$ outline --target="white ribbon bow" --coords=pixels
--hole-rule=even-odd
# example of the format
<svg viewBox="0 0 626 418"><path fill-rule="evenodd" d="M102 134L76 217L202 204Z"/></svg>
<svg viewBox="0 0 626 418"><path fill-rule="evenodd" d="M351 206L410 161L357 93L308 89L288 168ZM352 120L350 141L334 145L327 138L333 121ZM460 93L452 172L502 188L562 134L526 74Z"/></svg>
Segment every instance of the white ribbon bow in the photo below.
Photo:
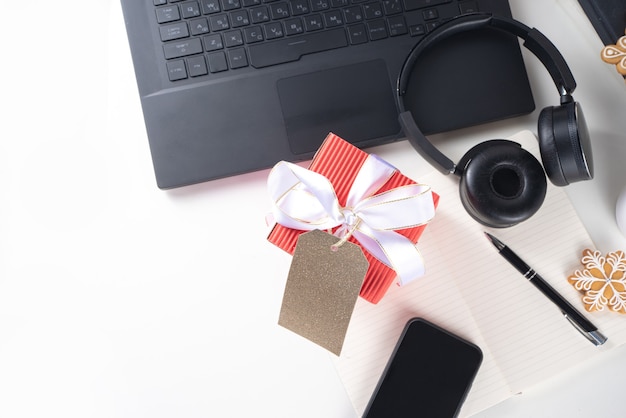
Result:
<svg viewBox="0 0 626 418"><path fill-rule="evenodd" d="M435 210L430 186L415 184L399 187L377 195L373 195L397 170L381 159L373 155L369 155L358 173L350 190L345 207L340 206L333 187L329 180L320 174L284 161L277 163L268 175L268 189L273 202L273 214L275 221L286 227L300 230L329 229L340 226L334 234L339 238L347 239L351 234L372 255L395 271L402 285L424 275L424 265L423 260L415 244L394 230L420 226L434 218Z"/></svg>

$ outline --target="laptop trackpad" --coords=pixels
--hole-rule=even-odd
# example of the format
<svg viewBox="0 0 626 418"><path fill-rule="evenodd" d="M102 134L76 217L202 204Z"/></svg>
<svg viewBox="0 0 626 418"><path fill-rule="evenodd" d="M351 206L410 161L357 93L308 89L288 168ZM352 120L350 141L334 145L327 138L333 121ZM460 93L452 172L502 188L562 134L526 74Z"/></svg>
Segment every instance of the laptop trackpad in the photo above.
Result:
<svg viewBox="0 0 626 418"><path fill-rule="evenodd" d="M279 80L277 86L291 151L295 154L302 154L316 151L329 132L333 132L348 141L357 145L364 141L398 134L400 130L393 91L385 62L380 59L292 77Z"/></svg>

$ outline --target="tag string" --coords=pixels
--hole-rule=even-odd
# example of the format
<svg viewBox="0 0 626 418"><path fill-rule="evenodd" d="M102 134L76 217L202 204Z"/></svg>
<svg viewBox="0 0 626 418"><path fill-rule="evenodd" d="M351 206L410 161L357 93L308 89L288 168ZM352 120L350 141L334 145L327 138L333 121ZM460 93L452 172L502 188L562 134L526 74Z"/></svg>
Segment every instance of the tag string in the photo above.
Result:
<svg viewBox="0 0 626 418"><path fill-rule="evenodd" d="M361 218L357 218L357 220L354 224L340 240L336 243L332 245L331 246L331 251L335 252L351 237L354 232L359 226L361 222Z"/></svg>

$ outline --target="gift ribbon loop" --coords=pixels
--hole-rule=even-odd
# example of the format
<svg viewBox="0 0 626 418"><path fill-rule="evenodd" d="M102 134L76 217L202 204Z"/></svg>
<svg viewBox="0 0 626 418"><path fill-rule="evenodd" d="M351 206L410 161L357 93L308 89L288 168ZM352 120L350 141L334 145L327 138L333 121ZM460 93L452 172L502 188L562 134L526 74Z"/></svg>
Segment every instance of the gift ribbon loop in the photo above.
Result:
<svg viewBox="0 0 626 418"><path fill-rule="evenodd" d="M404 284L424 274L423 260L416 246L407 238L395 231L425 224L434 217L435 211L431 189L428 185L414 184L403 186L375 195L397 170L376 156L369 155L358 172L348 194L345 207L341 207L333 187L329 180L321 174L306 169L294 164L282 161L275 165L268 177L268 190L273 203L273 215L276 222L286 227L299 230L330 229L338 227L334 233L339 239L352 235L361 244L363 248L383 263L393 269L398 276L400 284Z"/></svg>

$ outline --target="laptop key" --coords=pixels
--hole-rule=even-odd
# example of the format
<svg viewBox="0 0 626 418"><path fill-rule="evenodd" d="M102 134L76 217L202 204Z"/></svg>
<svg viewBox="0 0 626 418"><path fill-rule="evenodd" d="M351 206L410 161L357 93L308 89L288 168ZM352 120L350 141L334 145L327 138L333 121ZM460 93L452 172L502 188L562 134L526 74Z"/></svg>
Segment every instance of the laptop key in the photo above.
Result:
<svg viewBox="0 0 626 418"><path fill-rule="evenodd" d="M383 3L383 8L386 15L390 15L400 13L402 12L402 9L401 0L384 0Z"/></svg>
<svg viewBox="0 0 626 418"><path fill-rule="evenodd" d="M344 9L345 21L347 24L350 24L362 21L364 18L361 6L357 5L355 5Z"/></svg>
<svg viewBox="0 0 626 418"><path fill-rule="evenodd" d="M208 71L204 57L201 55L192 57L187 60L187 64L189 69L189 77L195 77L200 76L208 74Z"/></svg>
<svg viewBox="0 0 626 418"><path fill-rule="evenodd" d="M364 14L366 19L372 19L379 18L383 16L383 12L381 4L377 3L370 3L363 5Z"/></svg>
<svg viewBox="0 0 626 418"><path fill-rule="evenodd" d="M280 39L275 41L259 44L249 45L249 60L251 65L256 68L260 68L287 62L295 61L299 60L301 56L308 54L347 46L348 43L344 27L331 29L327 31L315 32L303 35Z"/></svg>
<svg viewBox="0 0 626 418"><path fill-rule="evenodd" d="M423 8L430 7L451 2L453 0L404 0L405 10L409 11L418 9Z"/></svg>
<svg viewBox="0 0 626 418"><path fill-rule="evenodd" d="M243 39L242 34L240 30L235 30L224 33L224 43L227 48L230 47L243 45Z"/></svg>
<svg viewBox="0 0 626 418"><path fill-rule="evenodd" d="M327 27L335 27L343 25L343 16L341 12L341 10L330 10L332 11L325 12L323 16Z"/></svg>
<svg viewBox="0 0 626 418"><path fill-rule="evenodd" d="M419 36L423 36L426 32L425 26L422 24L417 24L409 26L409 32L411 37Z"/></svg>
<svg viewBox="0 0 626 418"><path fill-rule="evenodd" d="M348 27L348 34L350 39L350 43L354 45L368 42L368 37L365 26L364 24L358 24Z"/></svg>
<svg viewBox="0 0 626 418"><path fill-rule="evenodd" d="M189 21L191 33L193 35L199 35L210 32L209 31L209 26L208 22L206 18L201 18L193 20Z"/></svg>
<svg viewBox="0 0 626 418"><path fill-rule="evenodd" d="M221 35L218 33L216 34L212 34L208 35L203 38L205 46L206 51L209 52L221 49L223 49L223 44Z"/></svg>
<svg viewBox="0 0 626 418"><path fill-rule="evenodd" d="M193 38L188 40L171 42L163 45L164 54L166 59L178 58L203 52L201 43L200 39Z"/></svg>
<svg viewBox="0 0 626 418"><path fill-rule="evenodd" d="M250 19L246 10L237 10L235 11L230 13L230 20L232 23L232 27L234 28L244 26L246 26L250 24Z"/></svg>
<svg viewBox="0 0 626 418"><path fill-rule="evenodd" d="M239 0L222 0L222 10L227 11L239 8L241 7L241 5Z"/></svg>
<svg viewBox="0 0 626 418"><path fill-rule="evenodd" d="M175 81L180 80L187 78L187 73L185 65L183 60L174 60L176 61L171 61L167 63L168 76L171 81Z"/></svg>
<svg viewBox="0 0 626 418"><path fill-rule="evenodd" d="M302 21L300 18L291 18L293 19L289 19L284 22L285 28L285 33L287 36L291 36L303 33L304 29Z"/></svg>
<svg viewBox="0 0 626 418"><path fill-rule="evenodd" d="M226 57L223 51L221 51L212 53L207 55L209 66L210 72L213 73L224 71L226 71L228 68Z"/></svg>
<svg viewBox="0 0 626 418"><path fill-rule="evenodd" d="M289 3L291 4L290 5L292 10L292 15L295 16L305 14L309 12L308 0L294 0Z"/></svg>
<svg viewBox="0 0 626 418"><path fill-rule="evenodd" d="M407 25L403 16L394 16L389 18L388 17L388 21L390 36L396 36L403 35L408 33Z"/></svg>
<svg viewBox="0 0 626 418"><path fill-rule="evenodd" d="M324 10L329 9L329 4L328 0L312 0L311 5L311 10L315 12L321 11Z"/></svg>
<svg viewBox="0 0 626 418"><path fill-rule="evenodd" d="M172 23L174 24L163 25L159 27L160 35L162 41L167 41L174 40L182 38L189 37L189 31L186 23L184 22Z"/></svg>
<svg viewBox="0 0 626 418"><path fill-rule="evenodd" d="M258 6L260 7L255 7L250 9L250 19L253 24L255 24L269 21L270 19L269 12L267 6Z"/></svg>
<svg viewBox="0 0 626 418"><path fill-rule="evenodd" d="M209 23L211 31L215 32L218 31L228 29L230 28L230 25L228 17L226 14L220 14L216 15L211 15L209 18Z"/></svg>
<svg viewBox="0 0 626 418"><path fill-rule="evenodd" d="M243 32L244 34L244 39L246 43L251 43L260 42L264 40L263 30L261 26L252 26L250 27L246 27Z"/></svg>
<svg viewBox="0 0 626 418"><path fill-rule="evenodd" d="M435 9L428 9L421 12L424 20L426 21L431 20L438 19L439 16L437 10Z"/></svg>
<svg viewBox="0 0 626 418"><path fill-rule="evenodd" d="M461 14L468 13L475 13L479 11L478 9L477 2L475 1L467 1L459 3L459 10Z"/></svg>
<svg viewBox="0 0 626 418"><path fill-rule="evenodd" d="M376 20L367 22L367 28L369 35L370 40L374 41L382 39L387 38L388 34L386 25L384 20L380 19L381 20Z"/></svg>
<svg viewBox="0 0 626 418"><path fill-rule="evenodd" d="M197 17L201 15L200 7L196 1L189 1L191 2L183 3L181 5L182 13L182 17L187 19L190 18Z"/></svg>
<svg viewBox="0 0 626 418"><path fill-rule="evenodd" d="M220 4L218 0L202 0L201 3L202 10L203 14L209 14L216 13L221 11L221 8Z"/></svg>
<svg viewBox="0 0 626 418"><path fill-rule="evenodd" d="M279 38L284 36L283 25L279 22L271 22L263 26L266 34L266 39L269 40Z"/></svg>
<svg viewBox="0 0 626 418"><path fill-rule="evenodd" d="M270 7L270 14L272 19L279 19L286 18L290 16L289 5L285 2L281 2L279 3L271 4Z"/></svg>
<svg viewBox="0 0 626 418"><path fill-rule="evenodd" d="M321 15L317 14L313 14L311 15L307 15L304 19L304 27L307 32L324 29L323 28L323 23Z"/></svg>
<svg viewBox="0 0 626 418"><path fill-rule="evenodd" d="M156 9L156 17L158 23L166 23L174 21L180 20L180 15L179 10L177 5L171 6L163 7Z"/></svg>
<svg viewBox="0 0 626 418"><path fill-rule="evenodd" d="M244 48L235 48L227 51L228 55L228 60L231 68L234 69L240 68L248 66L248 62L245 50Z"/></svg>

